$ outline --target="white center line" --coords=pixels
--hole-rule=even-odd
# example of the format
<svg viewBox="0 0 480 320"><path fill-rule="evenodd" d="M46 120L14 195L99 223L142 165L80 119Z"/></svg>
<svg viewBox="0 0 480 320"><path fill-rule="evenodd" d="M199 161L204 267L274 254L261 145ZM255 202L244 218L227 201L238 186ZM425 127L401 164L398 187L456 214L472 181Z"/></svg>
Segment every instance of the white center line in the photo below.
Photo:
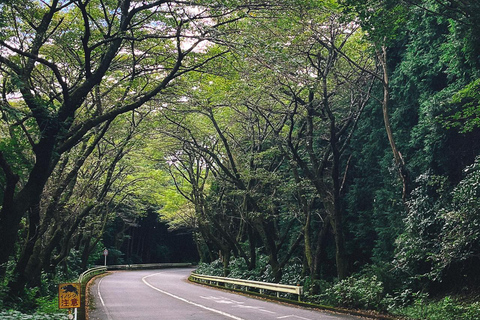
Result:
<svg viewBox="0 0 480 320"><path fill-rule="evenodd" d="M176 299L187 303L195 306L212 312L217 313L226 317L237 320L244 320L244 319L227 313L222 311L205 306L188 300L165 291L158 288L152 285L146 281L147 278L158 275L159 273L155 274L154 274L143 277L142 280L146 285L157 291Z"/></svg>

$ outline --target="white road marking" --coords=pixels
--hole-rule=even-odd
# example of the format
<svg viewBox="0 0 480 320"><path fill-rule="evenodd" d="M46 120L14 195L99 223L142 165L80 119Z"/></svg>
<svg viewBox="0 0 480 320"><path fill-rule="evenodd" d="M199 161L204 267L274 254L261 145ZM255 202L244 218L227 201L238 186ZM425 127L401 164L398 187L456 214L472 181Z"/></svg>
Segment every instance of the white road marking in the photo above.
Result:
<svg viewBox="0 0 480 320"><path fill-rule="evenodd" d="M285 316L277 317L277 319L295 318L300 319L307 320L311 320L311 319L298 316L294 315L289 315Z"/></svg>
<svg viewBox="0 0 480 320"><path fill-rule="evenodd" d="M253 309L267 313L273 314L277 313L275 312L264 309L262 307L248 306L242 305L238 305L233 307L242 308L249 309Z"/></svg>
<svg viewBox="0 0 480 320"><path fill-rule="evenodd" d="M239 302L226 298L210 296L211 297L200 296L200 298L208 300L212 300L218 303L229 304L238 304Z"/></svg>
<svg viewBox="0 0 480 320"><path fill-rule="evenodd" d="M244 302L239 301L224 297L220 296L221 300L222 299L228 300L234 303L240 304L244 304Z"/></svg>
<svg viewBox="0 0 480 320"><path fill-rule="evenodd" d="M142 281L148 286L157 291L174 298L178 300L182 301L195 306L212 312L217 313L226 317L237 320L244 320L244 319L227 313L222 311L218 310L193 302L160 289L152 285L145 280L148 278L159 274L161 273L157 273L155 274L149 275L142 278Z"/></svg>
<svg viewBox="0 0 480 320"><path fill-rule="evenodd" d="M262 307L244 305L244 302L242 302L223 297L207 296L201 296L199 297L207 300L211 300L221 304L231 304L233 308L256 309L254 310L256 310L267 313L273 314L277 313L265 309Z"/></svg>
<svg viewBox="0 0 480 320"><path fill-rule="evenodd" d="M104 278L101 278L97 286L97 293L103 307L107 316L108 320L112 320L112 319L107 308L100 292L100 286Z"/></svg>
<svg viewBox="0 0 480 320"><path fill-rule="evenodd" d="M200 296L200 298L208 300L212 300L218 303L235 304L244 304L244 302L238 301L224 297L206 296Z"/></svg>

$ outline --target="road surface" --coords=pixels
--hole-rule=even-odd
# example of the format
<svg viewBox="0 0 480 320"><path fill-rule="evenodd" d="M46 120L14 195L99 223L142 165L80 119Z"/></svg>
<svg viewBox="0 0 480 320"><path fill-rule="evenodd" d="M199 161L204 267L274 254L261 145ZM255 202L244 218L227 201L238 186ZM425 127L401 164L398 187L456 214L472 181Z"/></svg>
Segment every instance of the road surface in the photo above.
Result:
<svg viewBox="0 0 480 320"><path fill-rule="evenodd" d="M93 298L88 315L88 320L131 320L135 319L202 320L333 320L361 319L357 317L322 312L290 306L278 303L265 301L191 283L186 280L192 269L162 269L160 270L150 270L117 272L96 280L90 291Z"/></svg>

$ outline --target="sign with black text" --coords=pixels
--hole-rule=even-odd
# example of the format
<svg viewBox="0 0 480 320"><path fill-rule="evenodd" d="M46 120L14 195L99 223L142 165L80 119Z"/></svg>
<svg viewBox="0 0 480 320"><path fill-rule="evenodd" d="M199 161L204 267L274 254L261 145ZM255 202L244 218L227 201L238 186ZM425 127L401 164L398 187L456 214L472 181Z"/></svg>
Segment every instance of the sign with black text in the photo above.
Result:
<svg viewBox="0 0 480 320"><path fill-rule="evenodd" d="M79 308L80 306L80 301L81 287L79 283L64 283L59 285L59 290L58 301L60 309Z"/></svg>

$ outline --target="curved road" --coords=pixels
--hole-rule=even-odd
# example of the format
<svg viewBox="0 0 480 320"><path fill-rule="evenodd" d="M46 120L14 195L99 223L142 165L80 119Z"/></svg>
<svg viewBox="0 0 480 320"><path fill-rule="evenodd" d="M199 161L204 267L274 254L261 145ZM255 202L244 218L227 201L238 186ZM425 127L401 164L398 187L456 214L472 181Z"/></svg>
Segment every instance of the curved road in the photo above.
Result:
<svg viewBox="0 0 480 320"><path fill-rule="evenodd" d="M185 320L189 319L202 320L282 320L334 320L361 319L353 316L339 315L294 307L277 303L260 300L203 286L190 283L186 280L192 269L163 269L159 270L150 270L117 272L96 280L94 285L90 287L90 293L94 297L93 306L90 304L89 320L118 320L151 319Z"/></svg>

